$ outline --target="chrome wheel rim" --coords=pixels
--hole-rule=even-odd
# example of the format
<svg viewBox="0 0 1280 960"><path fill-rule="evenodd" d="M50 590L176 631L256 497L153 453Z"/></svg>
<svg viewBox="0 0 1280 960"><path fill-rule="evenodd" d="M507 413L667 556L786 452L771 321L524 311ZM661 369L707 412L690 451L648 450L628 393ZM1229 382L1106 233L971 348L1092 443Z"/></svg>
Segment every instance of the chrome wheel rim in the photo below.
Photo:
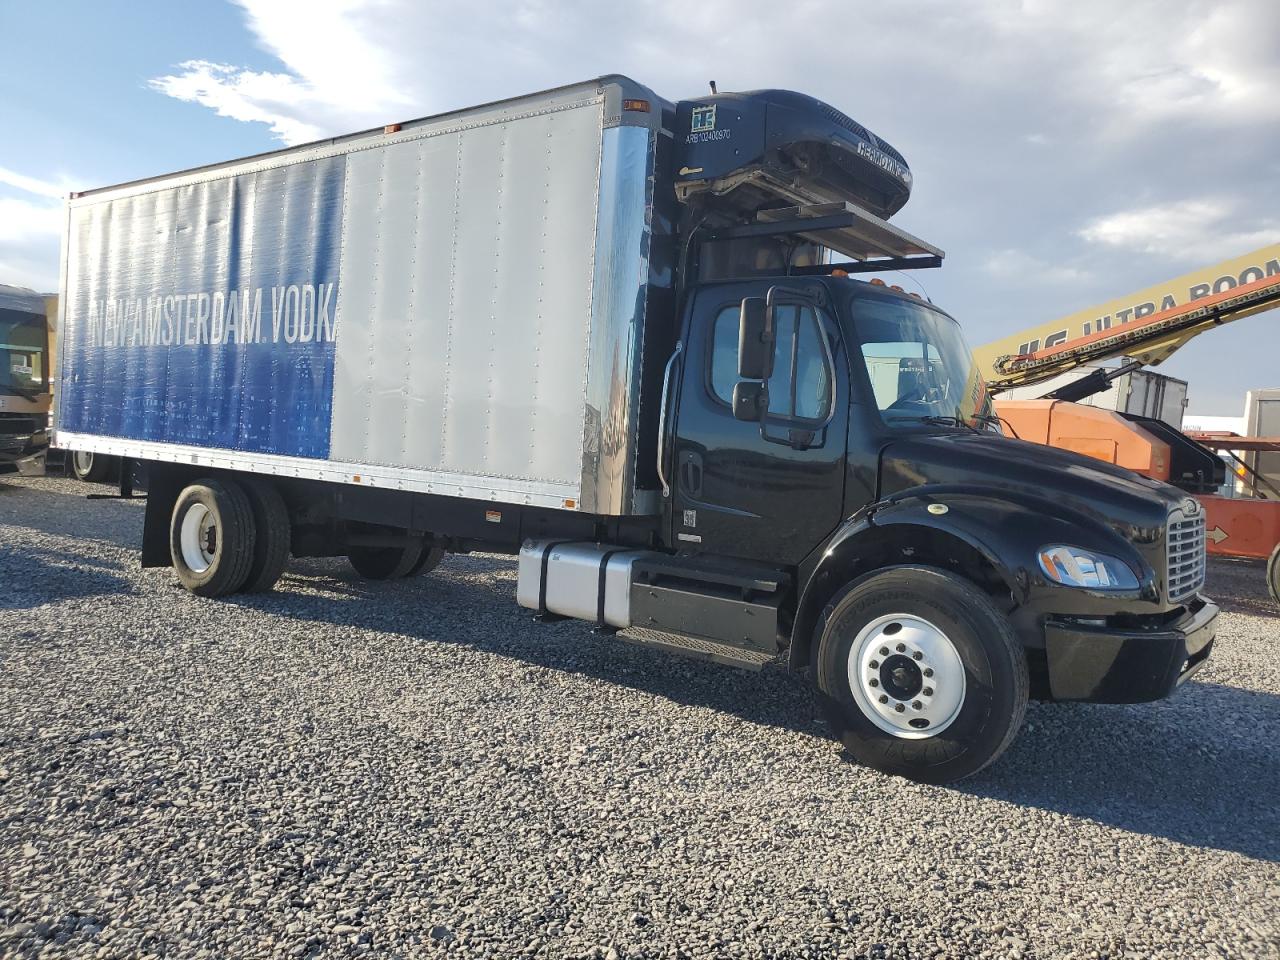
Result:
<svg viewBox="0 0 1280 960"><path fill-rule="evenodd" d="M217 534L215 518L211 511L202 503L193 503L183 516L179 537L179 541L183 562L193 573L200 574L206 572L212 564L217 550Z"/></svg>
<svg viewBox="0 0 1280 960"><path fill-rule="evenodd" d="M963 706L966 683L964 667L958 651L944 632L927 620L911 614L892 614L876 618L861 629L850 648L848 664L848 681L855 700L865 716L880 729L898 738L916 740L937 736L953 723Z"/></svg>
<svg viewBox="0 0 1280 960"><path fill-rule="evenodd" d="M84 451L75 451L73 454L73 461L76 468L80 473L88 473L92 467L93 461L93 453Z"/></svg>

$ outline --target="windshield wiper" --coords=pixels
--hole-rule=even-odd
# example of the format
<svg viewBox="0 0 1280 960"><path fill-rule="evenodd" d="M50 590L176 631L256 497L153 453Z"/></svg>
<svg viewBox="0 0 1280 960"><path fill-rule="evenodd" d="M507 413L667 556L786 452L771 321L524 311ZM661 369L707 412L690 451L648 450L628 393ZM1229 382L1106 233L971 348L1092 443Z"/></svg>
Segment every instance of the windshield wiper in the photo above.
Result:
<svg viewBox="0 0 1280 960"><path fill-rule="evenodd" d="M926 423L931 425L948 426L966 429L975 433L982 432L966 420L956 416L938 415L898 415L885 418L886 422L903 421L909 421Z"/></svg>
<svg viewBox="0 0 1280 960"><path fill-rule="evenodd" d="M1007 427L1015 439L1020 439L1020 438L1013 426L1008 420L995 414L980 414L975 416L975 420L988 425L996 424L995 425Z"/></svg>

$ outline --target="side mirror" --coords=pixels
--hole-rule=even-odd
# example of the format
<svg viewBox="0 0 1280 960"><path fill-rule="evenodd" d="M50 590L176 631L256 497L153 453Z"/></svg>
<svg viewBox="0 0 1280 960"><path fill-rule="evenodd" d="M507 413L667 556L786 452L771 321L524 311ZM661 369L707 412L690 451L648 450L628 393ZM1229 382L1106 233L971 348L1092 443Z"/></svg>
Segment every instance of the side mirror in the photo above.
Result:
<svg viewBox="0 0 1280 960"><path fill-rule="evenodd" d="M767 380L772 375L774 354L774 332L772 310L768 307L764 298L748 297L741 300L738 360L738 373L741 378L751 380Z"/></svg>
<svg viewBox="0 0 1280 960"><path fill-rule="evenodd" d="M764 417L769 407L769 397L767 381L740 381L734 385L733 396L733 415L737 420L760 422Z"/></svg>

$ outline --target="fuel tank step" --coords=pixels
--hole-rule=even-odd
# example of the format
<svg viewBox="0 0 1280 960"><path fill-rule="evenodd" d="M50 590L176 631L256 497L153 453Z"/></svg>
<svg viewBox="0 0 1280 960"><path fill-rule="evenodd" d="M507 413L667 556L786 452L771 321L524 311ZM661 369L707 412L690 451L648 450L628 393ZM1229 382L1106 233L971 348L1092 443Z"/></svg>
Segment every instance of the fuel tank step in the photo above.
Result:
<svg viewBox="0 0 1280 960"><path fill-rule="evenodd" d="M778 658L778 654L742 648L705 639L684 636L639 628L629 628L616 634L617 638L636 645L649 647L689 658L708 661L756 672L760 671L766 664Z"/></svg>

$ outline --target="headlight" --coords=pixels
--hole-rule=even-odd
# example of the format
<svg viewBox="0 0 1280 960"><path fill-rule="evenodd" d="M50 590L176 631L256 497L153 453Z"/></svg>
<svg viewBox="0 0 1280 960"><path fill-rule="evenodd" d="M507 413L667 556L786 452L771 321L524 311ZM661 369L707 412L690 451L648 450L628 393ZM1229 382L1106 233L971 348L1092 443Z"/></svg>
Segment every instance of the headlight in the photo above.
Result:
<svg viewBox="0 0 1280 960"><path fill-rule="evenodd" d="M1122 561L1111 556L1071 546L1058 545L1042 547L1038 555L1040 568L1050 580L1067 586L1108 590L1128 590L1137 589L1139 584L1132 570Z"/></svg>

